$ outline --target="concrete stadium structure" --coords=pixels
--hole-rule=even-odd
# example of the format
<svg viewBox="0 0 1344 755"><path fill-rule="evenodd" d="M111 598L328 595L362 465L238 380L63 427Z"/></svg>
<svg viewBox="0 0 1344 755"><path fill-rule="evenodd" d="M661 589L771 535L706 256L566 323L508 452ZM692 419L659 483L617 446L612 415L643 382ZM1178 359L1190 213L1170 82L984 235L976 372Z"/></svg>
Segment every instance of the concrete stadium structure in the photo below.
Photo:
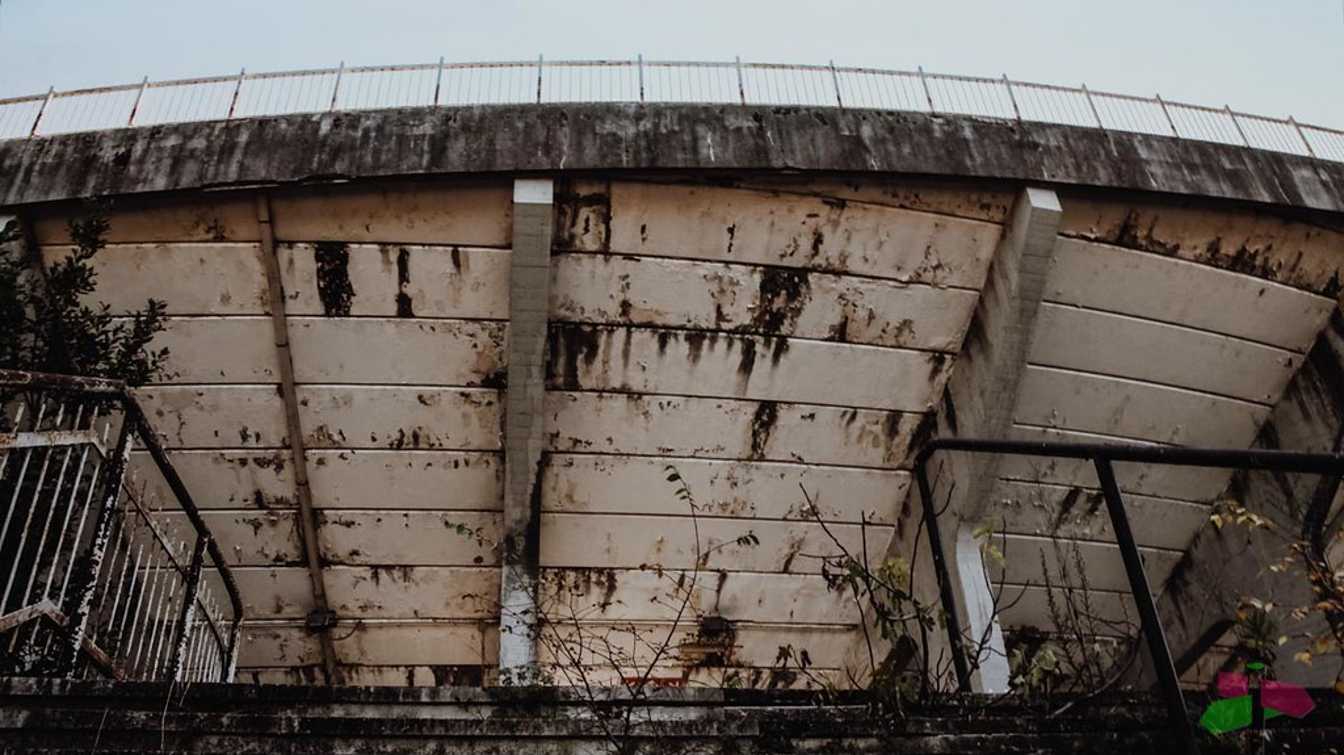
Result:
<svg viewBox="0 0 1344 755"><path fill-rule="evenodd" d="M815 675L843 684L863 665L861 619L851 599L827 589L817 557L835 547L804 510L800 484L814 497L832 533L855 552L916 558L922 594L936 595L909 470L913 455L933 437L957 436L1333 450L1344 413L1344 323L1337 310L1344 256L1344 165L1291 154L1083 127L855 109L655 104L557 105L384 109L156 126L0 142L0 201L47 260L69 251L66 223L96 197L111 220L97 297L123 311L154 297L167 301L171 378L138 393L232 564L248 611L239 680L419 685L493 682L500 666L556 662L519 631L540 602L598 632L632 625L656 635L677 616L668 586L705 556L692 607L732 628L726 652L705 652L703 622L683 626L657 676L671 683L767 686L809 683L772 674L783 646L807 651ZM985 520L1004 528L1005 563L992 580L1020 597L996 618L1004 633L1051 626L1041 567L1057 559L1056 543L1077 544L1101 610L1134 616L1120 559L1091 472L1077 464L960 459L935 481L962 606L976 633L987 628L981 554L970 533ZM1277 587L1208 523L1212 504L1231 492L1258 510L1290 513L1314 482L1130 465L1120 479L1174 650L1180 656L1231 615L1242 595ZM675 465L700 506L695 527L663 468ZM1186 670L1192 682L1217 665L1217 649ZM1001 688L1005 672L990 660L980 684Z"/></svg>

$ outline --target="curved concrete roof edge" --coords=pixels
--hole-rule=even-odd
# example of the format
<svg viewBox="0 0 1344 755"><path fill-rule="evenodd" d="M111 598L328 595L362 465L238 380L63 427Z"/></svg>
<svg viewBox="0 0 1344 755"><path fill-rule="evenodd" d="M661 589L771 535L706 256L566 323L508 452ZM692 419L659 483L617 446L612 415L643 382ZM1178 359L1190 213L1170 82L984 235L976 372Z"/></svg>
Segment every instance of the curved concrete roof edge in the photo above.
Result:
<svg viewBox="0 0 1344 755"><path fill-rule="evenodd" d="M1344 213L1344 165L1286 154L1166 137L1057 125L883 111L822 108L706 105L567 104L417 108L308 114L120 129L0 142L0 205L10 206L92 197L362 178L494 173L674 169L711 170L783 170L924 175L1000 179L1190 195Z"/></svg>

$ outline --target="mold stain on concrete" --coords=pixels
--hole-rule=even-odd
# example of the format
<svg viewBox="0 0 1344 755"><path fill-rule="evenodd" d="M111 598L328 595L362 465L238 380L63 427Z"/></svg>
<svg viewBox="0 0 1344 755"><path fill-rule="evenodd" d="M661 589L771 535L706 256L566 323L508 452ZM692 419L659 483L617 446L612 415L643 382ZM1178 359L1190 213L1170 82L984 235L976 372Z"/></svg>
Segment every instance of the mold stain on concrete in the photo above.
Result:
<svg viewBox="0 0 1344 755"><path fill-rule="evenodd" d="M764 458L771 434L778 420L778 403L771 401L763 401L756 408L751 423L751 458L757 460Z"/></svg>
<svg viewBox="0 0 1344 755"><path fill-rule="evenodd" d="M409 251L403 246L398 252L396 264L397 266L398 292L396 296L396 306L397 316L403 318L409 318L414 316L411 296L407 293L410 285L409 260Z"/></svg>
<svg viewBox="0 0 1344 755"><path fill-rule="evenodd" d="M319 242L315 248L315 256L318 291L325 315L332 317L350 316L352 300L355 294L349 275L349 253L347 244L343 242Z"/></svg>

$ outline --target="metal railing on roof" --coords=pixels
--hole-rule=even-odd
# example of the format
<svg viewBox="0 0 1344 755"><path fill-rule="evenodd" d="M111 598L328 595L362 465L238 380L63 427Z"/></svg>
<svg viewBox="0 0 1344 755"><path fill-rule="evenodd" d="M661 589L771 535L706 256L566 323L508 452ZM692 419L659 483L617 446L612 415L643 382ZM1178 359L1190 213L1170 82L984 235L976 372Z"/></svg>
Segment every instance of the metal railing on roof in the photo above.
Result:
<svg viewBox="0 0 1344 755"><path fill-rule="evenodd" d="M106 677L122 680L232 681L242 616L240 595L219 548L135 400L121 382L0 370L0 607L0 675Z"/></svg>
<svg viewBox="0 0 1344 755"><path fill-rule="evenodd" d="M529 61L448 63L327 68L160 81L63 91L0 100L0 139L161 124L342 110L498 104L621 102L815 106L945 114L1070 125L1220 143L1344 162L1344 131L1216 107L1076 88L991 78L841 66L730 62L618 60L548 61L540 58Z"/></svg>

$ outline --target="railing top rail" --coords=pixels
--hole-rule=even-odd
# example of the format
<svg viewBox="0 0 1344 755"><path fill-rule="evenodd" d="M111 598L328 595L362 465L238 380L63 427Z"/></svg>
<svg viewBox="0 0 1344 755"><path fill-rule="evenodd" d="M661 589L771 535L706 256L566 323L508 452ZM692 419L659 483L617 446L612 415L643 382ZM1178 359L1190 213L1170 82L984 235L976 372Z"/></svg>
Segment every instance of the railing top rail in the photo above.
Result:
<svg viewBox="0 0 1344 755"><path fill-rule="evenodd" d="M1064 94L1108 101L1113 108L1141 104L1173 108L1198 122L1212 116L1231 122L1171 123L1166 135L1199 140L1227 141L1216 130L1238 129L1237 119L1286 127L1248 141L1243 134L1237 145L1306 155L1333 161L1344 161L1344 130L1240 111L1161 98L997 77L973 76L868 67L733 60L707 61L632 59L548 60L540 56L534 59L327 67L185 78L56 91L0 99L0 139L39 136L51 99L67 103L74 98L126 94L103 105L108 109L129 108L121 114L65 104L56 130L67 132L134 126L146 90L153 90L160 99L182 89L193 103L161 108L148 119L155 123L219 120L237 117L414 105L527 103L559 100L586 102L723 102L725 93L716 89L677 88L655 96L644 87L644 69L696 71L704 69L737 70L736 98L740 103L774 104L781 91L798 92L796 105L911 110L910 101L884 99L882 92L859 91L871 84L858 77L919 78L929 107L918 101L914 109L1005 119L990 94L1008 95L1017 120L1025 119L1011 91ZM343 76L435 72L433 101L388 100L383 92L342 93L340 81ZM636 92L594 81L556 85L572 88L558 94L542 87L546 72L572 77L575 69L638 69L641 85ZM536 71L536 84L523 91L516 82L475 82L446 101L440 99L440 86L445 75L506 70ZM1079 124L1079 116L1067 102L1034 106L1028 120ZM1105 119L1093 107L1088 126L1120 131L1144 131L1147 126L1127 126L1124 121L1143 123L1142 117L1107 113ZM238 109L245 82L266 82L273 87L286 78L295 82L287 91L258 93L260 100ZM233 101L225 107L191 88L233 84ZM787 80L787 73L832 75L833 96L817 97L815 78ZM326 97L314 97L309 89L315 77L335 78ZM930 92L928 82L955 84L945 92ZM743 71L750 71L760 82L743 82ZM392 90L411 82L379 82ZM1004 87L995 94L985 87ZM782 74L786 80L767 81Z"/></svg>
<svg viewBox="0 0 1344 755"><path fill-rule="evenodd" d="M11 389L42 389L105 395L119 395L125 392L126 386L122 381L99 378L75 376L51 373L18 371L5 369L0 369L0 388Z"/></svg>

